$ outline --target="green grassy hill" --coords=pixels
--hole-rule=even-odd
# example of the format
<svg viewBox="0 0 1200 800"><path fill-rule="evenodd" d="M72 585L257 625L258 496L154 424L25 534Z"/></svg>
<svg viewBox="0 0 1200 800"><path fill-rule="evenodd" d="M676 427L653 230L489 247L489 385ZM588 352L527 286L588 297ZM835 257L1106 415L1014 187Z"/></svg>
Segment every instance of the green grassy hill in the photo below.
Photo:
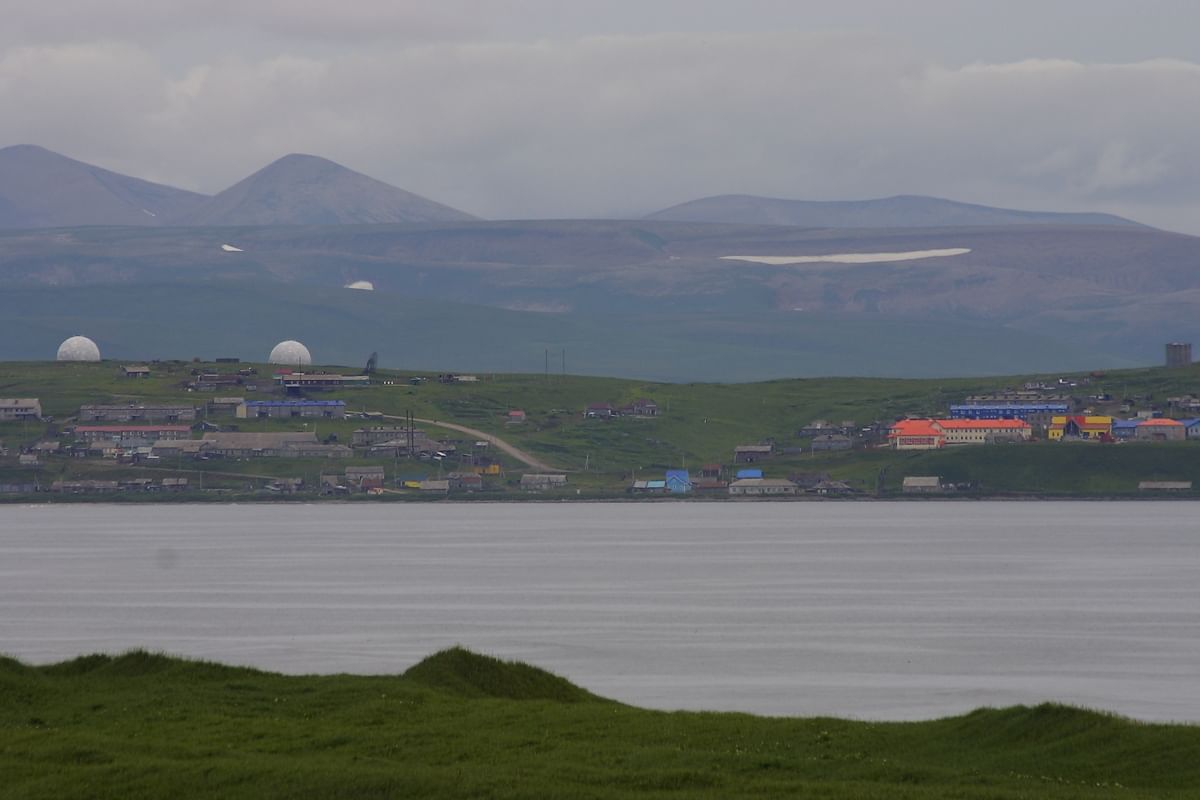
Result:
<svg viewBox="0 0 1200 800"><path fill-rule="evenodd" d="M1142 724L1100 713L1053 705L980 710L958 717L915 723L882 723L643 710L604 700L541 670L457 650L439 653L398 676L288 676L135 652L115 657L95 655L40 667L0 658L0 796L29 798L274 797L572 798L683 797L962 798L1195 798L1200 780L1200 728Z"/></svg>

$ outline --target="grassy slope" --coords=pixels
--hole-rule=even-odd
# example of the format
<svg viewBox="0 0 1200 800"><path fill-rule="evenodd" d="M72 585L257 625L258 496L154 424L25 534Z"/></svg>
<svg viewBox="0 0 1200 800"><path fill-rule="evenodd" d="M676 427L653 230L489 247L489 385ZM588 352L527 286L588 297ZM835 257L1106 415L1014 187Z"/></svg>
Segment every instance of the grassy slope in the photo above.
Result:
<svg viewBox="0 0 1200 800"><path fill-rule="evenodd" d="M646 711L603 700L540 670L455 650L435 655L400 676L286 676L138 653L118 657L90 656L43 668L0 659L0 794L32 798L227 797L479 797L534 798L682 797L969 798L1195 797L1200 779L1200 728L1145 724L1060 706L1016 707L921 723L880 723Z"/></svg>
<svg viewBox="0 0 1200 800"><path fill-rule="evenodd" d="M405 372L389 372L399 383L340 393L351 407L458 422L499 435L565 469L592 471L572 478L574 486L618 486L627 474L714 461L729 463L734 446L773 437L783 447L797 447L796 430L813 419L854 420L857 424L909 414L938 414L966 394L1020 383L1024 377L921 380L881 379L807 379L748 384L667 384L579 376L483 375L477 384L407 386ZM770 475L819 469L872 490L881 469L886 469L886 485L894 490L905 474L936 474L957 482L978 482L986 492L1117 493L1134 491L1140 479L1200 480L1200 448L1188 443L1174 446L1128 444L1113 446L1042 445L952 449L933 453L863 452L788 456L764 464ZM191 363L157 365L155 377L141 382L122 379L114 362L97 365L11 362L0 365L0 396L39 396L47 413L61 417L75 412L81 403L135 397L201 402L206 398L177 389L193 368ZM1180 370L1148 369L1115 372L1073 392L1152 396L1160 401L1171 395L1200 390L1200 366ZM583 420L579 412L589 403L603 401L619 405L642 396L653 398L664 411L659 419ZM312 476L324 466L321 462L263 459L252 462L207 462L207 470ZM12 444L37 438L40 426L12 423L0 426L0 438ZM318 422L321 436L336 433L344 442L363 419ZM503 417L509 408L524 408L530 417L526 425L506 426ZM241 421L243 430L275 430L298 425L279 422ZM263 384L269 380L269 368L259 365ZM57 469L79 470L79 465L57 463ZM414 477L430 468L412 465Z"/></svg>

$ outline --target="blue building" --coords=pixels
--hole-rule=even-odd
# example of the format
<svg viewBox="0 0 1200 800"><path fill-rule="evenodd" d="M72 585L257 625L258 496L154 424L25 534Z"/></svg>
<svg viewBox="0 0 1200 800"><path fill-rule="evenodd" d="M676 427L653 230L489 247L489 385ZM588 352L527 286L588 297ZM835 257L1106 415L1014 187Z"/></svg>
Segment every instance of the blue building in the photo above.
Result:
<svg viewBox="0 0 1200 800"><path fill-rule="evenodd" d="M684 470L667 470L665 476L665 483L667 491L671 493L688 493L692 491L693 486L688 471Z"/></svg>
<svg viewBox="0 0 1200 800"><path fill-rule="evenodd" d="M1057 415L1065 415L1069 413L1069 403L998 403L996 404L967 404L950 406L950 418L955 419L989 420L1008 419L1018 419L1033 423L1039 417L1049 417Z"/></svg>
<svg viewBox="0 0 1200 800"><path fill-rule="evenodd" d="M749 479L759 479L763 478L763 473L762 469L754 468L750 468L746 469L739 469L736 473L736 480Z"/></svg>

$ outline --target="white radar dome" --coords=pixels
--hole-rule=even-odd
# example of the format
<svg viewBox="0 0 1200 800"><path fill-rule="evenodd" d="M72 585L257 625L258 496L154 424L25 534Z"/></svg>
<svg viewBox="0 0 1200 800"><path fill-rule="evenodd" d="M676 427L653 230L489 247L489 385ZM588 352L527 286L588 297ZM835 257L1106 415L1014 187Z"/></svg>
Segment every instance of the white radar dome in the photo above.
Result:
<svg viewBox="0 0 1200 800"><path fill-rule="evenodd" d="M57 351L57 361L96 362L101 360L99 348L92 339L82 336L72 336L61 343Z"/></svg>
<svg viewBox="0 0 1200 800"><path fill-rule="evenodd" d="M267 361L272 364L288 366L306 366L312 364L312 357L307 347L298 341L286 340L279 343L272 349Z"/></svg>

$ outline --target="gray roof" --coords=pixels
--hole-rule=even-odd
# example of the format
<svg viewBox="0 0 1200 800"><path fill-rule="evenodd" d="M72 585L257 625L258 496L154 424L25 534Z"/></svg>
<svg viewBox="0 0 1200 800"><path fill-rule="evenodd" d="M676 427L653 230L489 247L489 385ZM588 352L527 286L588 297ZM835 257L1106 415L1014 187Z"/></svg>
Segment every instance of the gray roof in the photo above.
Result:
<svg viewBox="0 0 1200 800"><path fill-rule="evenodd" d="M905 487L940 487L941 483L940 476L904 476L902 484Z"/></svg>

